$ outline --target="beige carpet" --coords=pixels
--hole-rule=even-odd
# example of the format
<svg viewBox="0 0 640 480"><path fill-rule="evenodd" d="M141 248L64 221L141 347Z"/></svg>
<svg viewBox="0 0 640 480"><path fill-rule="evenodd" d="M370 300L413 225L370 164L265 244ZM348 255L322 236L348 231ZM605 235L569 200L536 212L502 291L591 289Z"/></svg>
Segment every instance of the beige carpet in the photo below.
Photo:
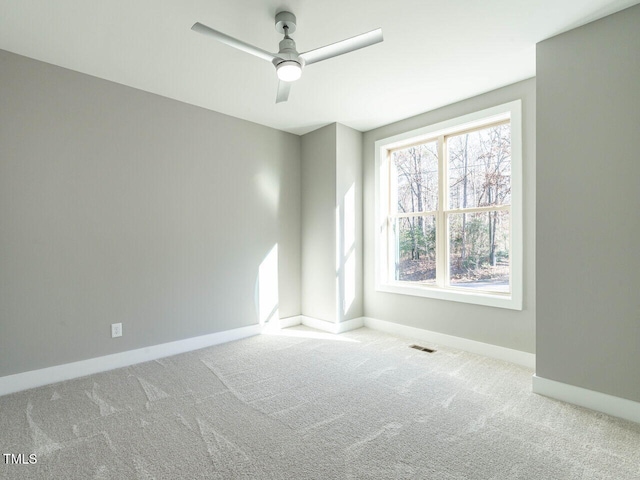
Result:
<svg viewBox="0 0 640 480"><path fill-rule="evenodd" d="M480 356L444 348L432 354L410 349L408 341L362 328L336 337L300 327L283 331L283 335L263 335L139 365L0 397L0 454L24 454L37 454L37 464L8 465L0 456L0 477L12 479L217 479L253 478L258 479L531 479L640 479L640 426L532 394L530 370Z"/></svg>

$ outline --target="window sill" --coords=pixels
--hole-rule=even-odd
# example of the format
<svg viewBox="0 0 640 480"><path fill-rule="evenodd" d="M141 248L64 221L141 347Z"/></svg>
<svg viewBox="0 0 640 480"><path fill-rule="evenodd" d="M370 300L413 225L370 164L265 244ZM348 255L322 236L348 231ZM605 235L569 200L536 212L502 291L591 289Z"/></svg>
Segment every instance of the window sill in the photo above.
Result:
<svg viewBox="0 0 640 480"><path fill-rule="evenodd" d="M390 293L431 298L450 301L502 308L517 310L522 310L522 302L521 297L513 292L510 294L494 293L474 291L465 291L461 289L449 288L442 288L434 286L416 286L397 283L393 284L382 284L376 285L376 291Z"/></svg>

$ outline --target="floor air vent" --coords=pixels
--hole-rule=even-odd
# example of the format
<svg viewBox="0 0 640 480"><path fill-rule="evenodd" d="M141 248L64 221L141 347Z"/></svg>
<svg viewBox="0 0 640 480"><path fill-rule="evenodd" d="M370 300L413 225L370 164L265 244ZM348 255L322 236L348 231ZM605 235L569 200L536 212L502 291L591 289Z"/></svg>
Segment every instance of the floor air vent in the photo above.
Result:
<svg viewBox="0 0 640 480"><path fill-rule="evenodd" d="M413 344L415 345L410 345L410 349L411 348L425 352L429 353L433 353L437 351L436 350L421 346L419 345L417 345Z"/></svg>

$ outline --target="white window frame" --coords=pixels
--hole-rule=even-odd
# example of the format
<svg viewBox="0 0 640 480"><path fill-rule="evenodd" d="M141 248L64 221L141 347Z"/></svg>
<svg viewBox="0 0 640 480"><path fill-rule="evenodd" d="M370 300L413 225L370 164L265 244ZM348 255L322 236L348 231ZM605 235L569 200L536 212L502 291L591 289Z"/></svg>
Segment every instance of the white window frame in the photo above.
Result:
<svg viewBox="0 0 640 480"><path fill-rule="evenodd" d="M521 100L511 102L376 141L375 148L375 291L424 297L518 310L522 310L523 285L522 152L522 125ZM509 119L511 126L511 203L510 210L510 294L466 289L462 287L448 286L445 278L448 274L448 261L446 255L438 254L437 285L414 284L394 280L389 241L390 187L389 166L392 150L416 144L497 123ZM446 192L443 147L439 141L439 215L444 216ZM438 234L436 248L438 252L446 252L447 246L444 239L448 239L448 231L446 237ZM464 209L466 213L488 210L483 208ZM445 219L441 218L438 225L446 225ZM493 211L496 207L487 207Z"/></svg>

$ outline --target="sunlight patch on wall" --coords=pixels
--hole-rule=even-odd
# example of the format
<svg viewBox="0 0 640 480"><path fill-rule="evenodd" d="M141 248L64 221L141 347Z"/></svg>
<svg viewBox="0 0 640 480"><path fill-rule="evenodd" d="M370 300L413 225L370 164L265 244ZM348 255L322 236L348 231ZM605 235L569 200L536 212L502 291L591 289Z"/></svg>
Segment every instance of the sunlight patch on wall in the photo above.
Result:
<svg viewBox="0 0 640 480"><path fill-rule="evenodd" d="M355 199L355 184L352 184L336 209L336 278L337 318L339 322L345 318L355 299L356 293L356 262L355 258L356 224Z"/></svg>
<svg viewBox="0 0 640 480"><path fill-rule="evenodd" d="M258 300L259 322L262 326L273 318L278 320L279 316L278 308L279 304L278 275L278 244L275 244L259 266L258 281Z"/></svg>
<svg viewBox="0 0 640 480"><path fill-rule="evenodd" d="M355 236L356 232L355 215L355 184L352 184L344 197L343 239L344 237L343 256L343 276L344 282L343 315L346 315L354 301L356 292Z"/></svg>
<svg viewBox="0 0 640 480"><path fill-rule="evenodd" d="M344 197L344 219L343 223L344 227L344 254L346 257L355 245L355 235L356 231L355 218L355 184L352 184Z"/></svg>
<svg viewBox="0 0 640 480"><path fill-rule="evenodd" d="M261 194L266 203L274 213L278 211L279 206L280 184L279 178L273 173L269 172L262 172L253 177L258 190Z"/></svg>

